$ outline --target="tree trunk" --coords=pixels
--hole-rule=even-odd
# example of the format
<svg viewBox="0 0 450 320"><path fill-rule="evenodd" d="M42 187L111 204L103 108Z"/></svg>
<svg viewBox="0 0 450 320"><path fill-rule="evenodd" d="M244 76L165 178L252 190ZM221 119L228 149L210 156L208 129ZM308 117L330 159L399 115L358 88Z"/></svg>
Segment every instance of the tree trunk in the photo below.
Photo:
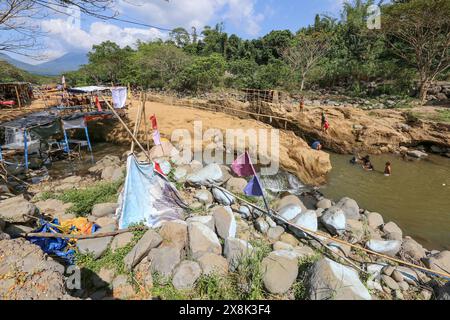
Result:
<svg viewBox="0 0 450 320"><path fill-rule="evenodd" d="M423 105L427 102L426 101L428 90L430 85L429 80L422 80L420 85L420 89L419 96L422 106Z"/></svg>
<svg viewBox="0 0 450 320"><path fill-rule="evenodd" d="M301 82L300 91L302 92L304 88L304 83L305 81L303 76Z"/></svg>

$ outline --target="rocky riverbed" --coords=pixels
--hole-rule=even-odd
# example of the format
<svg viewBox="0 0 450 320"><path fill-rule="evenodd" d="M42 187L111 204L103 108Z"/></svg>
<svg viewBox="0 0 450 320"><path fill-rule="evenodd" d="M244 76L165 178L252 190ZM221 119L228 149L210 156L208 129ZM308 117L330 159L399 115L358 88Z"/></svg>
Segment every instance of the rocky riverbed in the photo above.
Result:
<svg viewBox="0 0 450 320"><path fill-rule="evenodd" d="M177 299L366 299L450 299L450 288L448 283L422 271L397 264L338 241L343 239L348 243L435 270L448 272L450 268L450 252L425 249L412 238L403 235L401 228L378 213L365 210L350 198L331 200L313 191L297 195L279 193L269 194L270 207L277 212L272 219L244 201L210 185L211 180L237 195L242 195L247 180L233 176L229 167L216 164L204 165L196 161L182 164L176 156L177 149L165 142L165 150L172 150L170 157L162 155L158 146L149 152L154 156L189 206L181 220L165 222L160 228L153 230L134 229L119 235L76 241L76 264L81 269L82 289L70 290L64 284L68 277L60 263L42 252L40 248L24 239L24 235L36 227L36 217L58 218L63 221L81 214L102 228L97 233L117 231L117 195L124 177L126 154L121 156L107 155L92 166L86 176L70 176L63 179L50 179L30 187L25 194L17 196L10 194L7 186L2 186L0 209L0 297L4 299ZM321 233L314 241L295 226ZM245 197L250 202L263 208L261 201ZM137 154L138 159L145 160L144 154Z"/></svg>

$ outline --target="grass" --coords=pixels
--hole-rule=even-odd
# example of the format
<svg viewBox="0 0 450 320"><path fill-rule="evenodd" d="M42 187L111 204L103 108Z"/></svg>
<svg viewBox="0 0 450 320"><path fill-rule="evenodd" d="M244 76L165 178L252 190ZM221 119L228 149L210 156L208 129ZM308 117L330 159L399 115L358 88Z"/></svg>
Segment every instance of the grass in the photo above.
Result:
<svg viewBox="0 0 450 320"><path fill-rule="evenodd" d="M67 190L61 193L49 192L43 192L38 199L44 201L50 199L57 199L62 201L65 203L70 203L74 204L67 210L67 213L72 213L78 216L85 216L89 214L95 204L110 202L116 202L118 197L118 191L124 181L118 181L116 182L100 182L90 187L83 189L75 189Z"/></svg>

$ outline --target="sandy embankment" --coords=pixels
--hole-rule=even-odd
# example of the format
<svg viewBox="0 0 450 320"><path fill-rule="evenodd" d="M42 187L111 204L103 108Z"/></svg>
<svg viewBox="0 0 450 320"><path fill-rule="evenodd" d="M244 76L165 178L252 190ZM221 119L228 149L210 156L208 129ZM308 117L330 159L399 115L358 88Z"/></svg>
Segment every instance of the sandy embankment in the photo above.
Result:
<svg viewBox="0 0 450 320"><path fill-rule="evenodd" d="M209 129L219 129L225 137L225 131L228 129L274 129L271 126L254 120L241 119L218 112L213 112L155 102L147 102L146 107L147 121L151 114L156 115L161 136L170 140L173 132L178 129L185 129L189 131L192 137L194 137L194 121L201 121L203 133ZM326 175L331 169L330 157L327 153L312 150L305 141L298 137L293 132L280 130L280 139L279 154L280 164L283 169L296 175L305 183L315 185L324 183L326 179ZM107 140L119 143L130 143L130 138L118 123L112 131L107 135ZM128 109L129 124L130 128L133 128L138 102L134 101L133 105ZM144 126L143 124L140 131L139 140L145 143Z"/></svg>

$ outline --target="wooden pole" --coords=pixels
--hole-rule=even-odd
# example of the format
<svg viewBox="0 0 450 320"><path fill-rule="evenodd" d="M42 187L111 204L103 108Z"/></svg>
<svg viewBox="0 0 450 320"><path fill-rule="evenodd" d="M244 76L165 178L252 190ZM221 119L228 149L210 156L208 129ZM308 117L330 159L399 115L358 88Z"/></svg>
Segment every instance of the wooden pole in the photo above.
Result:
<svg viewBox="0 0 450 320"><path fill-rule="evenodd" d="M136 227L134 228L129 228L116 231L110 232L101 233L101 232L88 235L83 235L52 233L27 233L26 232L25 237L29 237L52 238L75 239L92 239L106 237L114 236L125 233L137 230L145 230L148 228L146 227Z"/></svg>
<svg viewBox="0 0 450 320"><path fill-rule="evenodd" d="M21 102L20 97L17 87L17 86L13 87L15 88L16 95L19 108L20 110L21 106Z"/></svg>
<svg viewBox="0 0 450 320"><path fill-rule="evenodd" d="M147 122L148 120L146 114L146 104L147 100L146 99L147 95L148 94L144 93L143 102L143 111L144 123L145 137L147 144L147 150L150 154L150 142L149 138Z"/></svg>
<svg viewBox="0 0 450 320"><path fill-rule="evenodd" d="M137 109L136 115L135 124L133 135L137 138L139 128L140 128L141 117L142 113L143 103L143 95L141 91L140 98L141 102ZM131 153L134 153L135 144L133 140L132 142L131 147Z"/></svg>

